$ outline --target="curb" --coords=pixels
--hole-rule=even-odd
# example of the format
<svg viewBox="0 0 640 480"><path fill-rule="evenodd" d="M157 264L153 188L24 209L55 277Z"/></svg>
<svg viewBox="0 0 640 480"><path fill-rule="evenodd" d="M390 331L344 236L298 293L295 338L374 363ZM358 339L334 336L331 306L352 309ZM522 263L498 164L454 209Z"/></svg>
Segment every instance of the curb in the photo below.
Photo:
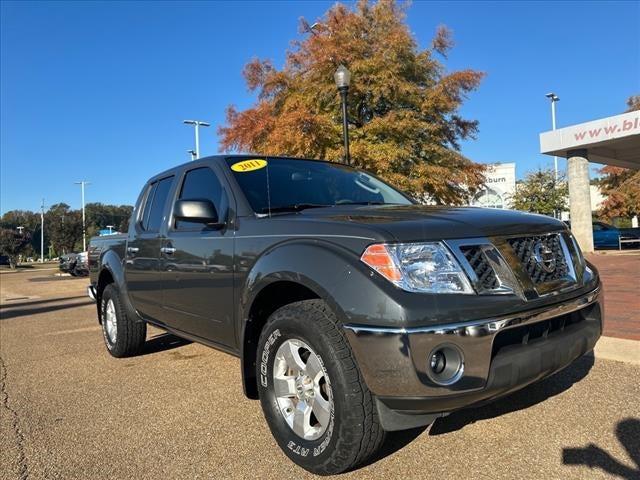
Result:
<svg viewBox="0 0 640 480"><path fill-rule="evenodd" d="M595 358L618 361L636 365L640 365L640 341L603 336L599 340L594 349Z"/></svg>

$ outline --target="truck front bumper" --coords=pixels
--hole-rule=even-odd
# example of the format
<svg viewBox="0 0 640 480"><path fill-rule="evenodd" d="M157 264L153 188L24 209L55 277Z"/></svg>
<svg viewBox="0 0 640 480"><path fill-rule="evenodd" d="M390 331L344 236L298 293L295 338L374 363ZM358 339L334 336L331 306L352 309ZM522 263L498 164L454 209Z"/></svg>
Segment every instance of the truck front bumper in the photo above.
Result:
<svg viewBox="0 0 640 480"><path fill-rule="evenodd" d="M388 431L430 423L434 418L467 406L488 401L510 393L560 370L593 348L601 334L604 312L603 295L599 286L591 292L560 304L512 315L462 323L428 326L409 329L345 325L347 335L367 385L377 399L381 420ZM433 354L438 351L453 352L458 368L447 382L435 375L430 364Z"/></svg>

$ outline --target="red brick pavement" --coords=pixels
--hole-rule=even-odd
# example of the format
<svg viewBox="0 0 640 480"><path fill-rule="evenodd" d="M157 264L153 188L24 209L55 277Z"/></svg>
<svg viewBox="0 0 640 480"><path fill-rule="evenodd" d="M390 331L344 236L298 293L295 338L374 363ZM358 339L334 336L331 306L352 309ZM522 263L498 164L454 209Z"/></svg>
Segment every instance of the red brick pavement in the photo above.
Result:
<svg viewBox="0 0 640 480"><path fill-rule="evenodd" d="M604 335L613 337L629 339L640 340L640 253L614 252L588 254L587 259L596 266L600 273L604 287L605 297L605 322Z"/></svg>

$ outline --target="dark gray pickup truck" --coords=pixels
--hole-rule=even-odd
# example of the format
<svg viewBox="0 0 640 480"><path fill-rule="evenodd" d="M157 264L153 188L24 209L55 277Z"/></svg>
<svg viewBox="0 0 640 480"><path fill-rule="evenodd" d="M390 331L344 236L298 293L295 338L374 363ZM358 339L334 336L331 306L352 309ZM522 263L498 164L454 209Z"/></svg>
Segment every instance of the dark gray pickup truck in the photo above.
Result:
<svg viewBox="0 0 640 480"><path fill-rule="evenodd" d="M381 445L385 432L426 425L449 412L496 399L560 370L593 348L601 334L604 312L601 284L596 269L585 261L574 238L562 223L547 217L493 209L423 206L366 172L338 164L312 160L247 156L217 156L190 162L155 176L145 185L135 206L127 235L93 238L89 247L90 295L95 299L107 349L115 357L131 356L144 349L147 322L180 336L240 356L245 395L260 400L267 421L278 444L293 461L310 471L324 475L342 472L365 462Z"/></svg>

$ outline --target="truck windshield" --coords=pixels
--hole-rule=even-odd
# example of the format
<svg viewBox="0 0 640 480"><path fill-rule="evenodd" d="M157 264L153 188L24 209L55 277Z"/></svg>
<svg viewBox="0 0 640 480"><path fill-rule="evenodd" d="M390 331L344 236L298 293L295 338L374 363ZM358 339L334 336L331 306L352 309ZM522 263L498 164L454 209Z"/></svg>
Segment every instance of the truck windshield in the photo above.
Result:
<svg viewBox="0 0 640 480"><path fill-rule="evenodd" d="M413 203L406 196L378 179L364 172L339 164L309 160L261 157L242 159L236 157L227 159L228 164L251 206L256 213L268 213L298 211L308 208L354 204L398 204L407 205Z"/></svg>

